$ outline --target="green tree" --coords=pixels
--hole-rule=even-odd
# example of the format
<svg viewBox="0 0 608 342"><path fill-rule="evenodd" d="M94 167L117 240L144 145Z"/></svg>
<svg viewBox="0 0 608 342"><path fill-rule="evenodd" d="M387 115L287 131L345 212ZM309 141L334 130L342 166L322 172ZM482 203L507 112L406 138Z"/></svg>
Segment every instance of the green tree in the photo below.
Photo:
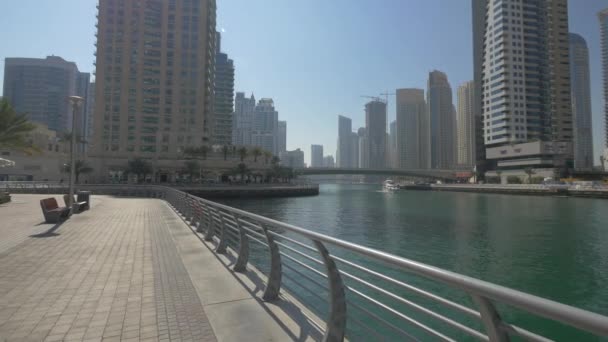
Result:
<svg viewBox="0 0 608 342"><path fill-rule="evenodd" d="M228 154L230 150L230 147L228 145L224 145L222 148L222 150L224 161L228 160L227 159Z"/></svg>
<svg viewBox="0 0 608 342"><path fill-rule="evenodd" d="M199 174L200 176L200 171L201 169L200 164L198 161L194 160L189 160L184 163L184 168L186 172L190 177L190 181L192 182L194 177L194 175Z"/></svg>
<svg viewBox="0 0 608 342"><path fill-rule="evenodd" d="M528 167L524 169L524 172L527 174L528 178L528 184L532 184L532 176L537 173L530 167Z"/></svg>
<svg viewBox="0 0 608 342"><path fill-rule="evenodd" d="M252 151L252 154L254 158L254 162L257 162L257 158L262 155L262 149L258 147L254 147Z"/></svg>
<svg viewBox="0 0 608 342"><path fill-rule="evenodd" d="M248 149L246 147L242 146L243 147L240 147L238 151L241 163L242 162L243 162L248 155Z"/></svg>
<svg viewBox="0 0 608 342"><path fill-rule="evenodd" d="M152 173L152 165L147 161L141 158L136 158L128 161L127 169L127 173L134 174L137 176L137 183L141 182L142 178L151 173Z"/></svg>
<svg viewBox="0 0 608 342"><path fill-rule="evenodd" d="M79 176L82 174L88 174L94 171L93 170L93 169L86 161L82 160L76 160L75 163L75 183L79 183ZM69 163L64 164L61 171L69 174L71 171L71 162L67 162Z"/></svg>
<svg viewBox="0 0 608 342"><path fill-rule="evenodd" d="M280 158L276 156L273 156L271 159L271 163L273 166L277 166L280 162Z"/></svg>
<svg viewBox="0 0 608 342"><path fill-rule="evenodd" d="M39 151L27 140L27 134L35 129L35 125L28 121L26 114L17 114L6 99L2 99L0 102L0 148L13 149L27 154L31 154Z"/></svg>

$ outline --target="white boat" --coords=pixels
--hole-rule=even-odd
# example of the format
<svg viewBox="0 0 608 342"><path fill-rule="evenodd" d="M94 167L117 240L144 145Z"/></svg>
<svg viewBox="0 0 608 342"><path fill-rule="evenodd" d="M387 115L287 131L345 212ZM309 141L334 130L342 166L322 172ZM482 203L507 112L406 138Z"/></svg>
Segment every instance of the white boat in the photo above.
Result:
<svg viewBox="0 0 608 342"><path fill-rule="evenodd" d="M394 183L392 180L388 179L383 182L383 186L384 190L392 191L399 190L399 185Z"/></svg>

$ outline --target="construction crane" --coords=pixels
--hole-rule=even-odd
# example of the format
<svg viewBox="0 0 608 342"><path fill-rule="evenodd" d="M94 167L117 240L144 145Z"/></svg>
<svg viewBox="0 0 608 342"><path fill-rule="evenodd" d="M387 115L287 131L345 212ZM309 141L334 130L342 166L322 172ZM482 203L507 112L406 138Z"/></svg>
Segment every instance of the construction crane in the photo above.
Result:
<svg viewBox="0 0 608 342"><path fill-rule="evenodd" d="M361 97L373 99L374 101L385 102L380 97L376 96L371 96L361 95L363 96L359 96Z"/></svg>
<svg viewBox="0 0 608 342"><path fill-rule="evenodd" d="M383 95L385 96L387 105L388 105L388 96L392 95L396 95L396 93L388 93L388 90L384 93L379 94L382 96Z"/></svg>

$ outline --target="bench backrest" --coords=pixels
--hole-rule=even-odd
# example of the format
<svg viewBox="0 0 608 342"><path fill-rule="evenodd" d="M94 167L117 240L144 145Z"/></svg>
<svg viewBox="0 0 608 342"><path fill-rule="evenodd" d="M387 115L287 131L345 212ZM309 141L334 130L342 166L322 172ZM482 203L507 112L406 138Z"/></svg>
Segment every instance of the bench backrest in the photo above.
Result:
<svg viewBox="0 0 608 342"><path fill-rule="evenodd" d="M44 211L45 210L46 211L56 209L59 207L57 202L55 198L48 198L40 200L40 203Z"/></svg>

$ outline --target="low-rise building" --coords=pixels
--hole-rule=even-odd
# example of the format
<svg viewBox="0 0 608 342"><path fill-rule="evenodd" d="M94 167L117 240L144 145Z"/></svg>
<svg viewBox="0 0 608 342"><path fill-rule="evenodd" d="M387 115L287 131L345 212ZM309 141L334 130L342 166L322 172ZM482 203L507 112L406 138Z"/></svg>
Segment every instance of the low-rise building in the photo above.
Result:
<svg viewBox="0 0 608 342"><path fill-rule="evenodd" d="M283 166L294 168L305 168L304 157L304 152L299 149L295 149L297 150L281 152L279 157Z"/></svg>

